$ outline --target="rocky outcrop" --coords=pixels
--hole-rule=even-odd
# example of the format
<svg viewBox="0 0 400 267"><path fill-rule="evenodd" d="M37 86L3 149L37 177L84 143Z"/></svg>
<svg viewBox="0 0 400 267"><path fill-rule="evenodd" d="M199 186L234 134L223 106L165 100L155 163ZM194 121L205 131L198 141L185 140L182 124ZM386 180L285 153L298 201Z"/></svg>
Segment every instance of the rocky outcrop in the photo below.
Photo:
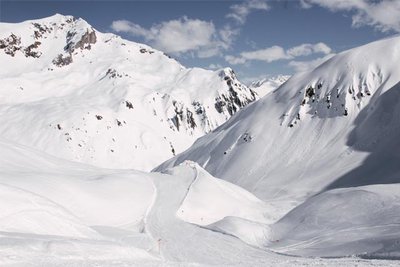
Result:
<svg viewBox="0 0 400 267"><path fill-rule="evenodd" d="M4 51L7 55L14 57L19 50L21 52L27 57L39 58L40 57L42 53L39 51L35 51L41 44L41 42L37 41L36 41L32 44L26 47L22 46L21 43L21 37L16 36L15 34L11 34L8 38L0 39L0 49Z"/></svg>
<svg viewBox="0 0 400 267"><path fill-rule="evenodd" d="M91 49L91 44L95 44L97 40L96 34L94 30L92 28L90 32L88 28L86 32L86 33L82 35L81 39L75 44L75 49Z"/></svg>
<svg viewBox="0 0 400 267"><path fill-rule="evenodd" d="M228 119L245 106L258 99L257 94L246 86L240 83L237 79L233 69L227 68L220 71L219 76L226 84L228 90L221 90L215 100L213 108L219 113L225 115L225 118ZM209 118L209 113L203 103L196 101L192 102L192 106L188 107L183 103L173 100L172 105L173 103L175 114L170 120L172 123L171 128L172 128L178 131L185 131L190 133L194 131L196 127L201 127L206 134L217 126Z"/></svg>
<svg viewBox="0 0 400 267"><path fill-rule="evenodd" d="M2 39L0 39L0 49L4 50L5 53L13 57L14 57L17 51L21 50L21 38L16 36L15 34L11 34L9 37Z"/></svg>
<svg viewBox="0 0 400 267"><path fill-rule="evenodd" d="M24 52L26 57L30 57L39 58L42 54L43 53L39 51L35 51L35 49L36 49L40 46L41 42L37 41L35 43L30 45L24 49Z"/></svg>
<svg viewBox="0 0 400 267"><path fill-rule="evenodd" d="M87 28L85 33L84 33L79 36L77 29L76 30L73 25L71 27L72 29L67 32L66 37L66 44L64 48L64 54L57 55L59 56L52 61L56 66L60 67L68 65L73 62L73 54L77 49L84 50L90 50L93 44L97 43L97 38L95 30L92 28ZM77 19L71 19L66 22L70 24L75 23Z"/></svg>
<svg viewBox="0 0 400 267"><path fill-rule="evenodd" d="M59 67L67 66L73 62L72 55L70 54L66 55L60 54L52 61L53 63L53 64Z"/></svg>
<svg viewBox="0 0 400 267"><path fill-rule="evenodd" d="M235 74L233 70L228 67L220 72L219 76L224 80L229 88L227 92L222 93L217 97L215 99L215 108L219 113L223 113L231 116L239 110L259 98L256 93L238 81Z"/></svg>

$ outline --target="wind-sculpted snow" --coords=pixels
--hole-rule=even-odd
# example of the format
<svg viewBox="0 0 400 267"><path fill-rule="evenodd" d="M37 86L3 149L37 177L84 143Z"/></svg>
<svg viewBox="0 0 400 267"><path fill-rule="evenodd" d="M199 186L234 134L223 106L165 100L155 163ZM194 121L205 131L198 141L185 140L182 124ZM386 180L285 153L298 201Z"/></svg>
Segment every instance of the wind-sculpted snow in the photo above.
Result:
<svg viewBox="0 0 400 267"><path fill-rule="evenodd" d="M135 171L122 171L91 168L85 165L56 159L28 148L0 140L0 147L1 155L7 155L7 157L0 157L1 170L0 183L11 187L9 191L14 192L12 196L17 197L15 201L23 197L17 195L25 192L27 199L36 197L38 199L31 202L43 201L43 205L38 203L38 207L46 205L54 209L60 206L59 210L66 210L73 214L80 222L88 225L119 226L130 225L130 229L141 229L146 211L151 202L154 189L152 182L146 178L146 174ZM2 205L11 205L14 200L4 201ZM29 205L25 208L21 202L21 210L27 210ZM11 209L17 209L16 205Z"/></svg>
<svg viewBox="0 0 400 267"><path fill-rule="evenodd" d="M197 164L193 163L196 174L195 179L189 188L185 198L177 212L177 216L183 220L192 223L204 226L220 220L228 216L234 216L260 222L269 222L267 215L272 213L267 205L245 190L237 186L220 179L215 178L200 168Z"/></svg>
<svg viewBox="0 0 400 267"><path fill-rule="evenodd" d="M133 168L141 170L149 170L169 158L189 147L195 139L209 132L223 123L239 110L259 98L253 91L240 83L232 69L228 68L213 71L197 68L186 68L163 53L145 45L124 40L113 34L99 32L85 21L71 16L56 15L48 18L17 23L0 23L0 60L5 68L0 68L0 134L7 138L62 158L104 167Z"/></svg>
<svg viewBox="0 0 400 267"><path fill-rule="evenodd" d="M191 266L293 266L297 265L318 266L330 266L362 264L369 266L397 266L395 261L375 261L356 259L319 259L293 258L273 253L264 245L272 236L268 215L274 211L269 206L242 189L213 177L195 163L185 163L163 173L146 173L135 171L102 169L58 159L32 149L1 139L0 144L0 153L8 156L0 158L0 265L29 266ZM195 224L198 214L213 224L200 226ZM178 215L183 206L188 217L184 220ZM219 209L225 217L221 219L214 217ZM215 206L208 212L203 208L206 204ZM194 223L186 222L187 218L192 218ZM383 211L382 216L391 214Z"/></svg>
<svg viewBox="0 0 400 267"><path fill-rule="evenodd" d="M0 209L1 213L0 226L1 231L25 233L33 233L42 235L73 236L83 238L99 238L98 234L87 226L83 224L72 214L67 210L45 197L8 185L0 185Z"/></svg>

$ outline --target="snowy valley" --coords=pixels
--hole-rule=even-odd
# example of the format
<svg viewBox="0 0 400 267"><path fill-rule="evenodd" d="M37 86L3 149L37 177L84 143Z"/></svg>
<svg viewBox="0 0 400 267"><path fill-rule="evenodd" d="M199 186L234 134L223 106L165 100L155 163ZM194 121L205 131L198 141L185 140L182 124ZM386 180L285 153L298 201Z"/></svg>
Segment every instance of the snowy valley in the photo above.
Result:
<svg viewBox="0 0 400 267"><path fill-rule="evenodd" d="M114 34L99 32L83 19L58 14L47 18L16 23L0 23L0 239L0 265L9 266L399 266L400 252L400 140L400 37L396 36L374 42L339 53L314 69L291 76L280 76L255 82L248 87L240 82L231 67L214 71L197 68L187 68L164 53L146 45L125 40Z"/></svg>

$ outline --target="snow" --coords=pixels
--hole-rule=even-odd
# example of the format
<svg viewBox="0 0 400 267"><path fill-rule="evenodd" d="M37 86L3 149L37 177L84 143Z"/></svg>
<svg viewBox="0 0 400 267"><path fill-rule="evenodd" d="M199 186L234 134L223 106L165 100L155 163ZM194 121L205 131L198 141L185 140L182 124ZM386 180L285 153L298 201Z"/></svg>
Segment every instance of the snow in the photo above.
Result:
<svg viewBox="0 0 400 267"><path fill-rule="evenodd" d="M0 135L6 138L28 146L34 147L58 157L103 167L150 170L165 160L189 147L199 137L209 132L227 120L236 111L258 98L256 94L238 81L233 71L229 68L213 71L196 68L186 68L163 53L143 44L128 41L112 34L99 32L84 20L68 16L56 15L48 18L12 24L0 22L0 60L6 68L0 68L0 81L2 85L0 96Z"/></svg>
<svg viewBox="0 0 400 267"><path fill-rule="evenodd" d="M399 258L400 246L399 240L400 230L400 188L398 183L388 185L375 185L332 190L311 198L291 211L272 227L270 239L276 241L268 246L281 253L306 256L319 256L330 257L350 255L361 255L365 257L390 258Z"/></svg>
<svg viewBox="0 0 400 267"><path fill-rule="evenodd" d="M261 97L262 97L272 92L280 86L290 78L290 76L288 75L278 75L273 77L265 78L261 79L257 81L253 81L250 85L249 88L255 91Z"/></svg>
<svg viewBox="0 0 400 267"><path fill-rule="evenodd" d="M34 233L43 235L74 236L83 238L88 237L96 238L97 236L95 232L89 228L81 224L79 220L63 208L44 197L39 196L27 191L7 185L0 185L1 198L0 206L1 214L0 227L3 231L10 232Z"/></svg>
<svg viewBox="0 0 400 267"><path fill-rule="evenodd" d="M400 225L399 150L400 87L399 50L400 37L389 38L338 54L314 70L296 75L256 102L249 104L258 98L253 91L240 84L232 70L227 68L214 72L197 68L187 69L161 52L144 45L126 41L114 35L100 33L83 20L57 14L48 18L16 24L0 23L0 61L10 67L0 69L1 92L0 97L0 243L0 265L27 266L329 266L398 266ZM187 148L187 150L156 168L159 172L143 172Z"/></svg>
<svg viewBox="0 0 400 267"><path fill-rule="evenodd" d="M294 258L276 254L264 248L256 248L262 234L268 234L263 224L245 218L261 218L267 205L242 189L236 186L212 177L196 164L189 162L169 170L164 173L145 173L136 171L103 169L55 158L42 152L1 139L0 146L0 153L8 157L0 157L0 190L1 194L0 211L0 264L18 266L161 266L207 266L211 265L226 266L291 266L295 265L308 266L329 266L362 264L366 266L396 266L396 262L388 261L353 259L320 259ZM219 199L213 194L215 208L223 211L230 200L245 200L228 214L240 217L228 216L212 224L201 227L183 220L176 215L182 205L186 206L188 214L198 214L197 207L193 206L193 197L207 200L208 189L218 185L222 193ZM253 246L249 246L236 237L237 236ZM250 206L254 206L252 210L245 210ZM214 214L211 214L205 218L213 218ZM104 181L108 186L104 190Z"/></svg>
<svg viewBox="0 0 400 267"><path fill-rule="evenodd" d="M386 190L399 182L399 119L400 114L399 95L400 72L398 67L400 38L396 36L340 53L311 71L295 75L276 90L236 114L224 124L209 134L197 140L192 147L156 168L160 170L177 165L186 160L194 161L211 174L242 187L270 205L269 216L276 219L265 226L230 217L216 223L214 229L240 237L249 244L272 249L280 253L302 256L334 256L363 255L367 257L398 258L398 230L399 218L396 214L399 201L397 195ZM363 190L373 191L378 197L369 197Z"/></svg>
<svg viewBox="0 0 400 267"><path fill-rule="evenodd" d="M177 216L183 220L192 223L204 226L218 221L228 216L235 216L255 221L264 222L268 221L264 217L262 211L268 208L263 202L256 198L250 193L237 186L220 179L214 178L195 164L194 168L196 172L196 177L194 181L190 186L187 194L182 204L177 212Z"/></svg>
<svg viewBox="0 0 400 267"><path fill-rule="evenodd" d="M0 182L12 188L17 188L31 194L45 197L50 203L42 203L48 205L53 202L68 210L84 223L90 225L119 226L127 225L131 228L139 228L147 209L151 202L154 189L152 182L142 178L142 174L135 171L119 171L91 169L84 165L76 164L50 158L50 162L38 152L2 141L1 145L2 155L8 155L0 159L0 164L2 168L2 174ZM22 197L16 192L11 195L16 201ZM22 202L21 210L29 210L29 206L25 207Z"/></svg>
<svg viewBox="0 0 400 267"><path fill-rule="evenodd" d="M234 115L229 121L209 134L197 140L191 148L161 165L155 170L161 170L187 160L195 161L214 176L231 182L242 187L268 203L274 203L281 207L280 213L274 215L279 218L314 194L338 187L358 186L371 184L399 182L398 177L399 169L396 163L398 159L398 122L395 118L399 117L398 84L400 74L397 64L400 54L396 52L400 41L399 36L376 42L338 54L312 71L295 75L274 92L268 95ZM313 101L305 92L311 85L319 97ZM359 88L364 94L349 92L348 88ZM330 109L326 99L331 94ZM343 115L346 107L349 115ZM366 81L368 86L362 86ZM386 53L394 56L387 57Z"/></svg>

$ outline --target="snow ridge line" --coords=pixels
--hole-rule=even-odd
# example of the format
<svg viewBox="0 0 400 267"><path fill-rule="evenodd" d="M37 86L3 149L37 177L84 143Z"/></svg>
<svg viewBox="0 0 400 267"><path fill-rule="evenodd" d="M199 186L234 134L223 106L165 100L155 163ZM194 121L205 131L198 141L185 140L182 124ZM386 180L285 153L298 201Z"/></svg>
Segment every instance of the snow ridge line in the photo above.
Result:
<svg viewBox="0 0 400 267"><path fill-rule="evenodd" d="M154 207L155 204L157 199L158 191L154 181L153 178L147 178L151 181L152 187L153 185L154 191L153 196L151 202L146 211L143 220L144 226L144 230L147 235L148 236L149 236L152 241L153 239L153 245L145 251L151 252L154 248L154 246L157 246L157 241L156 239L148 227L148 217L150 213ZM158 250L158 254L161 259L164 260L165 260L160 250Z"/></svg>
<svg viewBox="0 0 400 267"><path fill-rule="evenodd" d="M186 165L192 168L195 172L194 177L192 181L188 187L188 188L181 202L179 207L181 207L185 201L194 183L198 178L198 169L196 165L197 163L189 161L190 162L186 162ZM179 211L179 208L178 209Z"/></svg>

